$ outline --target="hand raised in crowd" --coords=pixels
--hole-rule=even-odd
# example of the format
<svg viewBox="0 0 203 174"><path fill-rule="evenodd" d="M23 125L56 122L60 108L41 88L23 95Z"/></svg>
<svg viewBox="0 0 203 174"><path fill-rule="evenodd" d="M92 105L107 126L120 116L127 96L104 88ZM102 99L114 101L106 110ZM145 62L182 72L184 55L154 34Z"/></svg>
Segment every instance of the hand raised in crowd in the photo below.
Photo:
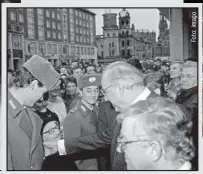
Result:
<svg viewBox="0 0 203 174"><path fill-rule="evenodd" d="M44 147L45 151L45 156L48 156L54 154L58 152L58 140L51 140L53 141L49 141L43 142Z"/></svg>

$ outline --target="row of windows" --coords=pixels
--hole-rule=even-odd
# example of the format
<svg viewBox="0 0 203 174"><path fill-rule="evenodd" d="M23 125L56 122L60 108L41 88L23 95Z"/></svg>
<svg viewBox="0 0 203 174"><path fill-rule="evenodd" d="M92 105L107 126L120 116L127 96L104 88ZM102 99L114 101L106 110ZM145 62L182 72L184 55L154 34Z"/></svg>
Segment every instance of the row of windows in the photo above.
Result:
<svg viewBox="0 0 203 174"><path fill-rule="evenodd" d="M84 19L88 20L93 21L93 16L86 13L80 11L76 9L75 10L75 16L77 16ZM70 13L73 14L73 9L70 9Z"/></svg>
<svg viewBox="0 0 203 174"><path fill-rule="evenodd" d="M121 47L125 47L125 41L121 41ZM127 46L131 46L131 41L129 40L127 40Z"/></svg>
<svg viewBox="0 0 203 174"><path fill-rule="evenodd" d="M52 28L56 29L56 23L57 25L57 29L60 30L61 30L61 23L58 22L58 23L54 21L52 23ZM46 22L48 28L51 28L51 22L52 21L48 20Z"/></svg>
<svg viewBox="0 0 203 174"><path fill-rule="evenodd" d="M16 21L16 17L17 17L16 13L14 11L10 11L10 20ZM20 23L23 23L24 21L24 19L23 14L19 13L18 14L18 18Z"/></svg>
<svg viewBox="0 0 203 174"><path fill-rule="evenodd" d="M114 37L118 35L115 33L106 33L106 37Z"/></svg>
<svg viewBox="0 0 203 174"><path fill-rule="evenodd" d="M87 21L75 19L75 23L77 25L78 25L89 28L93 28L93 23L89 23L89 21ZM69 21L73 23L74 21L71 20Z"/></svg>
<svg viewBox="0 0 203 174"><path fill-rule="evenodd" d="M48 10L47 8L46 13L46 17L50 17L58 20L61 20L61 16L60 12L52 11L54 10Z"/></svg>
<svg viewBox="0 0 203 174"><path fill-rule="evenodd" d="M52 37L51 35L51 31L47 31L46 34L47 34L47 38L60 39L62 38L61 32L58 32L58 33L54 31L52 33Z"/></svg>
<svg viewBox="0 0 203 174"><path fill-rule="evenodd" d="M48 43L46 48L46 44L44 43L38 43L38 50L37 47L37 43L35 42L28 42L24 44L27 45L26 50L26 53L36 54L37 53L45 54L67 54L76 55L74 54L81 55L94 55L95 53L95 49L93 47L73 46L61 45Z"/></svg>

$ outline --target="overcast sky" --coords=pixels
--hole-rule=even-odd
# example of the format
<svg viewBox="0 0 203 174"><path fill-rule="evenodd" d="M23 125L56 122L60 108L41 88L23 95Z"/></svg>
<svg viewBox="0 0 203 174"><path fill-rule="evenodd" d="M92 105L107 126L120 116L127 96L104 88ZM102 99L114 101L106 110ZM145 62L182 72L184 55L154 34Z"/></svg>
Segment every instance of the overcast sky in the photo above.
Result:
<svg viewBox="0 0 203 174"><path fill-rule="evenodd" d="M126 10L130 13L131 21L131 26L133 22L134 23L135 29L149 29L150 31L155 30L156 33L156 37L158 37L158 33L159 17L159 10L157 9L148 8L142 9L138 8L140 9L133 8L135 9L130 9L126 8ZM96 34L98 35L103 34L102 28L103 26L103 17L102 15L110 10L111 13L117 13L117 26L118 24L118 13L122 10L121 8L105 9L100 9L96 8L94 9L88 9L90 10L96 14Z"/></svg>

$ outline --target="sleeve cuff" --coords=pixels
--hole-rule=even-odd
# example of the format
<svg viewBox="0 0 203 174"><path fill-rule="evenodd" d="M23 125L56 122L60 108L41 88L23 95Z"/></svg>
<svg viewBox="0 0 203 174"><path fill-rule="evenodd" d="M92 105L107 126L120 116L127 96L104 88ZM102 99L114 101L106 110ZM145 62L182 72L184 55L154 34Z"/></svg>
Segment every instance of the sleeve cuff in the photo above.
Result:
<svg viewBox="0 0 203 174"><path fill-rule="evenodd" d="M58 149L59 155L66 155L65 144L64 139L62 140L58 140Z"/></svg>

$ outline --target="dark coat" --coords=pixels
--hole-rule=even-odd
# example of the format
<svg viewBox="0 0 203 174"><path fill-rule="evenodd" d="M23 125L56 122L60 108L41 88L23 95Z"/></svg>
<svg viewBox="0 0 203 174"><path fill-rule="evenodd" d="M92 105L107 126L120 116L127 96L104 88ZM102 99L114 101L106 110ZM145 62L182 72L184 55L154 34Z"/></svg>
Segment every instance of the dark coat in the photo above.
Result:
<svg viewBox="0 0 203 174"><path fill-rule="evenodd" d="M41 135L41 131L42 121L36 113L31 110L33 109L23 107L12 95L8 90L8 116L7 114L8 120L8 135L7 133L8 140L7 145L8 143L8 153L7 160L8 170L41 170L44 155Z"/></svg>
<svg viewBox="0 0 203 174"><path fill-rule="evenodd" d="M112 105L109 101L105 101L105 102L100 103L100 107L98 121L97 128L97 132L101 132L104 131L113 124L113 122L116 117L117 113ZM98 164L99 170L106 171L106 170L110 170L110 148L102 148L99 153L103 155L98 158Z"/></svg>
<svg viewBox="0 0 203 174"><path fill-rule="evenodd" d="M121 123L117 122L116 118L113 122L113 124L105 131L101 132L87 136L78 138L68 139L65 140L65 147L67 154L72 154L86 150L96 150L100 148L110 147L111 170L126 170L127 168L124 156L124 153L119 153L116 151L117 145L117 138L120 132L121 127ZM153 92L152 91L148 97L149 98L154 97L158 97L156 96L158 95Z"/></svg>
<svg viewBox="0 0 203 174"><path fill-rule="evenodd" d="M192 135L194 143L196 149L196 153L195 157L192 161L192 166L197 169L198 169L198 88L196 85L195 87L185 90L180 90L180 91L176 99L176 103L182 104L182 105L186 107L187 111L192 117L193 126L192 129Z"/></svg>

